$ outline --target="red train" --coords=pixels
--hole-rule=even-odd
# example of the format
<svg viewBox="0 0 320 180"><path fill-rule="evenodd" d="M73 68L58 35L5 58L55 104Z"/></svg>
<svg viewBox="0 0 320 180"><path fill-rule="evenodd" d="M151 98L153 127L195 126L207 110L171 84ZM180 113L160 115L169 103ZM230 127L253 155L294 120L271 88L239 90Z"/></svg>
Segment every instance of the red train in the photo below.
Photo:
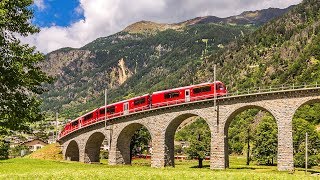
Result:
<svg viewBox="0 0 320 180"><path fill-rule="evenodd" d="M155 92L141 96L122 101L107 105L107 107L103 106L83 115L72 121L66 124L63 130L61 131L59 136L60 138L78 129L89 125L95 122L101 121L105 119L105 115L109 119L129 114L134 112L166 106L188 102L195 101L212 98L214 97L215 90L214 89L214 83L204 83L202 84L194 85L172 89L161 91ZM216 81L216 96L223 96L227 94L227 90L225 85L221 81ZM105 114L105 110L108 112Z"/></svg>

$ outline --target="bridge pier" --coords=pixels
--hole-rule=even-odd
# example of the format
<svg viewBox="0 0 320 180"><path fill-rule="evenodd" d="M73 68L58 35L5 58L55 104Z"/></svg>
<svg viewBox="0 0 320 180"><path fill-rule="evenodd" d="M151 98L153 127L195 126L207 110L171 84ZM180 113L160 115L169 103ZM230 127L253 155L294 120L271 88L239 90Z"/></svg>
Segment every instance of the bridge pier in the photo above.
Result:
<svg viewBox="0 0 320 180"><path fill-rule="evenodd" d="M211 148L210 165L210 169L225 169L228 167L229 163L229 158L227 146L227 139L226 135L222 132L216 132L211 134Z"/></svg>
<svg viewBox="0 0 320 180"><path fill-rule="evenodd" d="M156 135L155 133L155 138L153 139L152 144L151 167L160 168L165 167L166 163L167 165L165 158L166 160L165 140L164 135L161 135L161 133L157 133Z"/></svg>
<svg viewBox="0 0 320 180"><path fill-rule="evenodd" d="M278 170L281 171L293 171L294 169L293 150L293 144L292 127L292 123L291 119L290 119L283 117L283 119L279 119L278 128L278 155L277 162Z"/></svg>

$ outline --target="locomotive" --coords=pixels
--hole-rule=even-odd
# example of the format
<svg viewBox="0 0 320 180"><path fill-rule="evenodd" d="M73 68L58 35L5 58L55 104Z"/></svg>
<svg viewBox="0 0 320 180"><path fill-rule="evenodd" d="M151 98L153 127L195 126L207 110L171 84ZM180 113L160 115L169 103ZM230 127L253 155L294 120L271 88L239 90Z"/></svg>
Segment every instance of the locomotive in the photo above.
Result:
<svg viewBox="0 0 320 180"><path fill-rule="evenodd" d="M167 106L201 100L213 98L216 92L217 97L223 96L227 94L227 90L225 85L221 81L216 81L213 83L205 83L177 88L155 92L136 97L126 100L103 106L85 114L85 115L79 117L72 121L67 123L59 135L59 138L63 137L72 132L89 125L99 121L103 121L106 117L109 120L118 117L127 115L131 113ZM216 89L213 87L216 86Z"/></svg>

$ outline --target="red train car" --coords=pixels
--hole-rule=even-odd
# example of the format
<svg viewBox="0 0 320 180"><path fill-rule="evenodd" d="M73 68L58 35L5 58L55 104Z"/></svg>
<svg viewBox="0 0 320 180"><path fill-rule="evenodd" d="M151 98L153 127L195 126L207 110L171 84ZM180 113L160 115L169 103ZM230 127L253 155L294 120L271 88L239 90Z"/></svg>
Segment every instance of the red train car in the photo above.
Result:
<svg viewBox="0 0 320 180"><path fill-rule="evenodd" d="M213 98L214 96L215 91L217 97L223 96L227 94L227 90L225 85L221 82L220 81L216 81L216 88L214 91L214 83L205 83L191 86L190 91L190 101L194 101L206 99Z"/></svg>
<svg viewBox="0 0 320 180"><path fill-rule="evenodd" d="M96 109L92 111L88 113L87 113L84 115L80 117L79 116L80 123L80 127L86 126L93 123L94 122L96 122L98 118L97 109Z"/></svg>
<svg viewBox="0 0 320 180"><path fill-rule="evenodd" d="M151 95L151 100L152 98L151 104L153 108L163 106L177 104L185 102L195 101L204 99L213 98L215 91L217 96L222 96L226 94L227 90L225 86L222 82L218 81L216 81L216 91L214 88L214 83L204 83L202 84L183 87L167 90L155 92Z"/></svg>
<svg viewBox="0 0 320 180"><path fill-rule="evenodd" d="M132 98L127 100L122 101L108 105L107 106L107 118L111 118L119 116L124 115L135 112L144 110L150 108L150 96L151 95L147 94L142 96ZM98 108L98 118L100 119L105 118L105 106Z"/></svg>

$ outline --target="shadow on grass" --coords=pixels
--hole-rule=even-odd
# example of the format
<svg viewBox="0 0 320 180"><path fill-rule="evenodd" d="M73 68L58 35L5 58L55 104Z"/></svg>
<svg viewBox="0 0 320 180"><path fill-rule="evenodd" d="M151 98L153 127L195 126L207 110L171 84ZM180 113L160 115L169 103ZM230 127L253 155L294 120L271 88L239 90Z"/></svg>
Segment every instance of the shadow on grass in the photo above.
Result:
<svg viewBox="0 0 320 180"><path fill-rule="evenodd" d="M243 167L232 167L228 169L242 169L246 170L244 169L251 170L261 169L265 169L266 168L262 168L250 167L251 166L246 167L242 166Z"/></svg>
<svg viewBox="0 0 320 180"><path fill-rule="evenodd" d="M205 169L210 168L210 165L203 165L203 167L201 168L198 167L198 165L194 166L189 167L192 168Z"/></svg>

